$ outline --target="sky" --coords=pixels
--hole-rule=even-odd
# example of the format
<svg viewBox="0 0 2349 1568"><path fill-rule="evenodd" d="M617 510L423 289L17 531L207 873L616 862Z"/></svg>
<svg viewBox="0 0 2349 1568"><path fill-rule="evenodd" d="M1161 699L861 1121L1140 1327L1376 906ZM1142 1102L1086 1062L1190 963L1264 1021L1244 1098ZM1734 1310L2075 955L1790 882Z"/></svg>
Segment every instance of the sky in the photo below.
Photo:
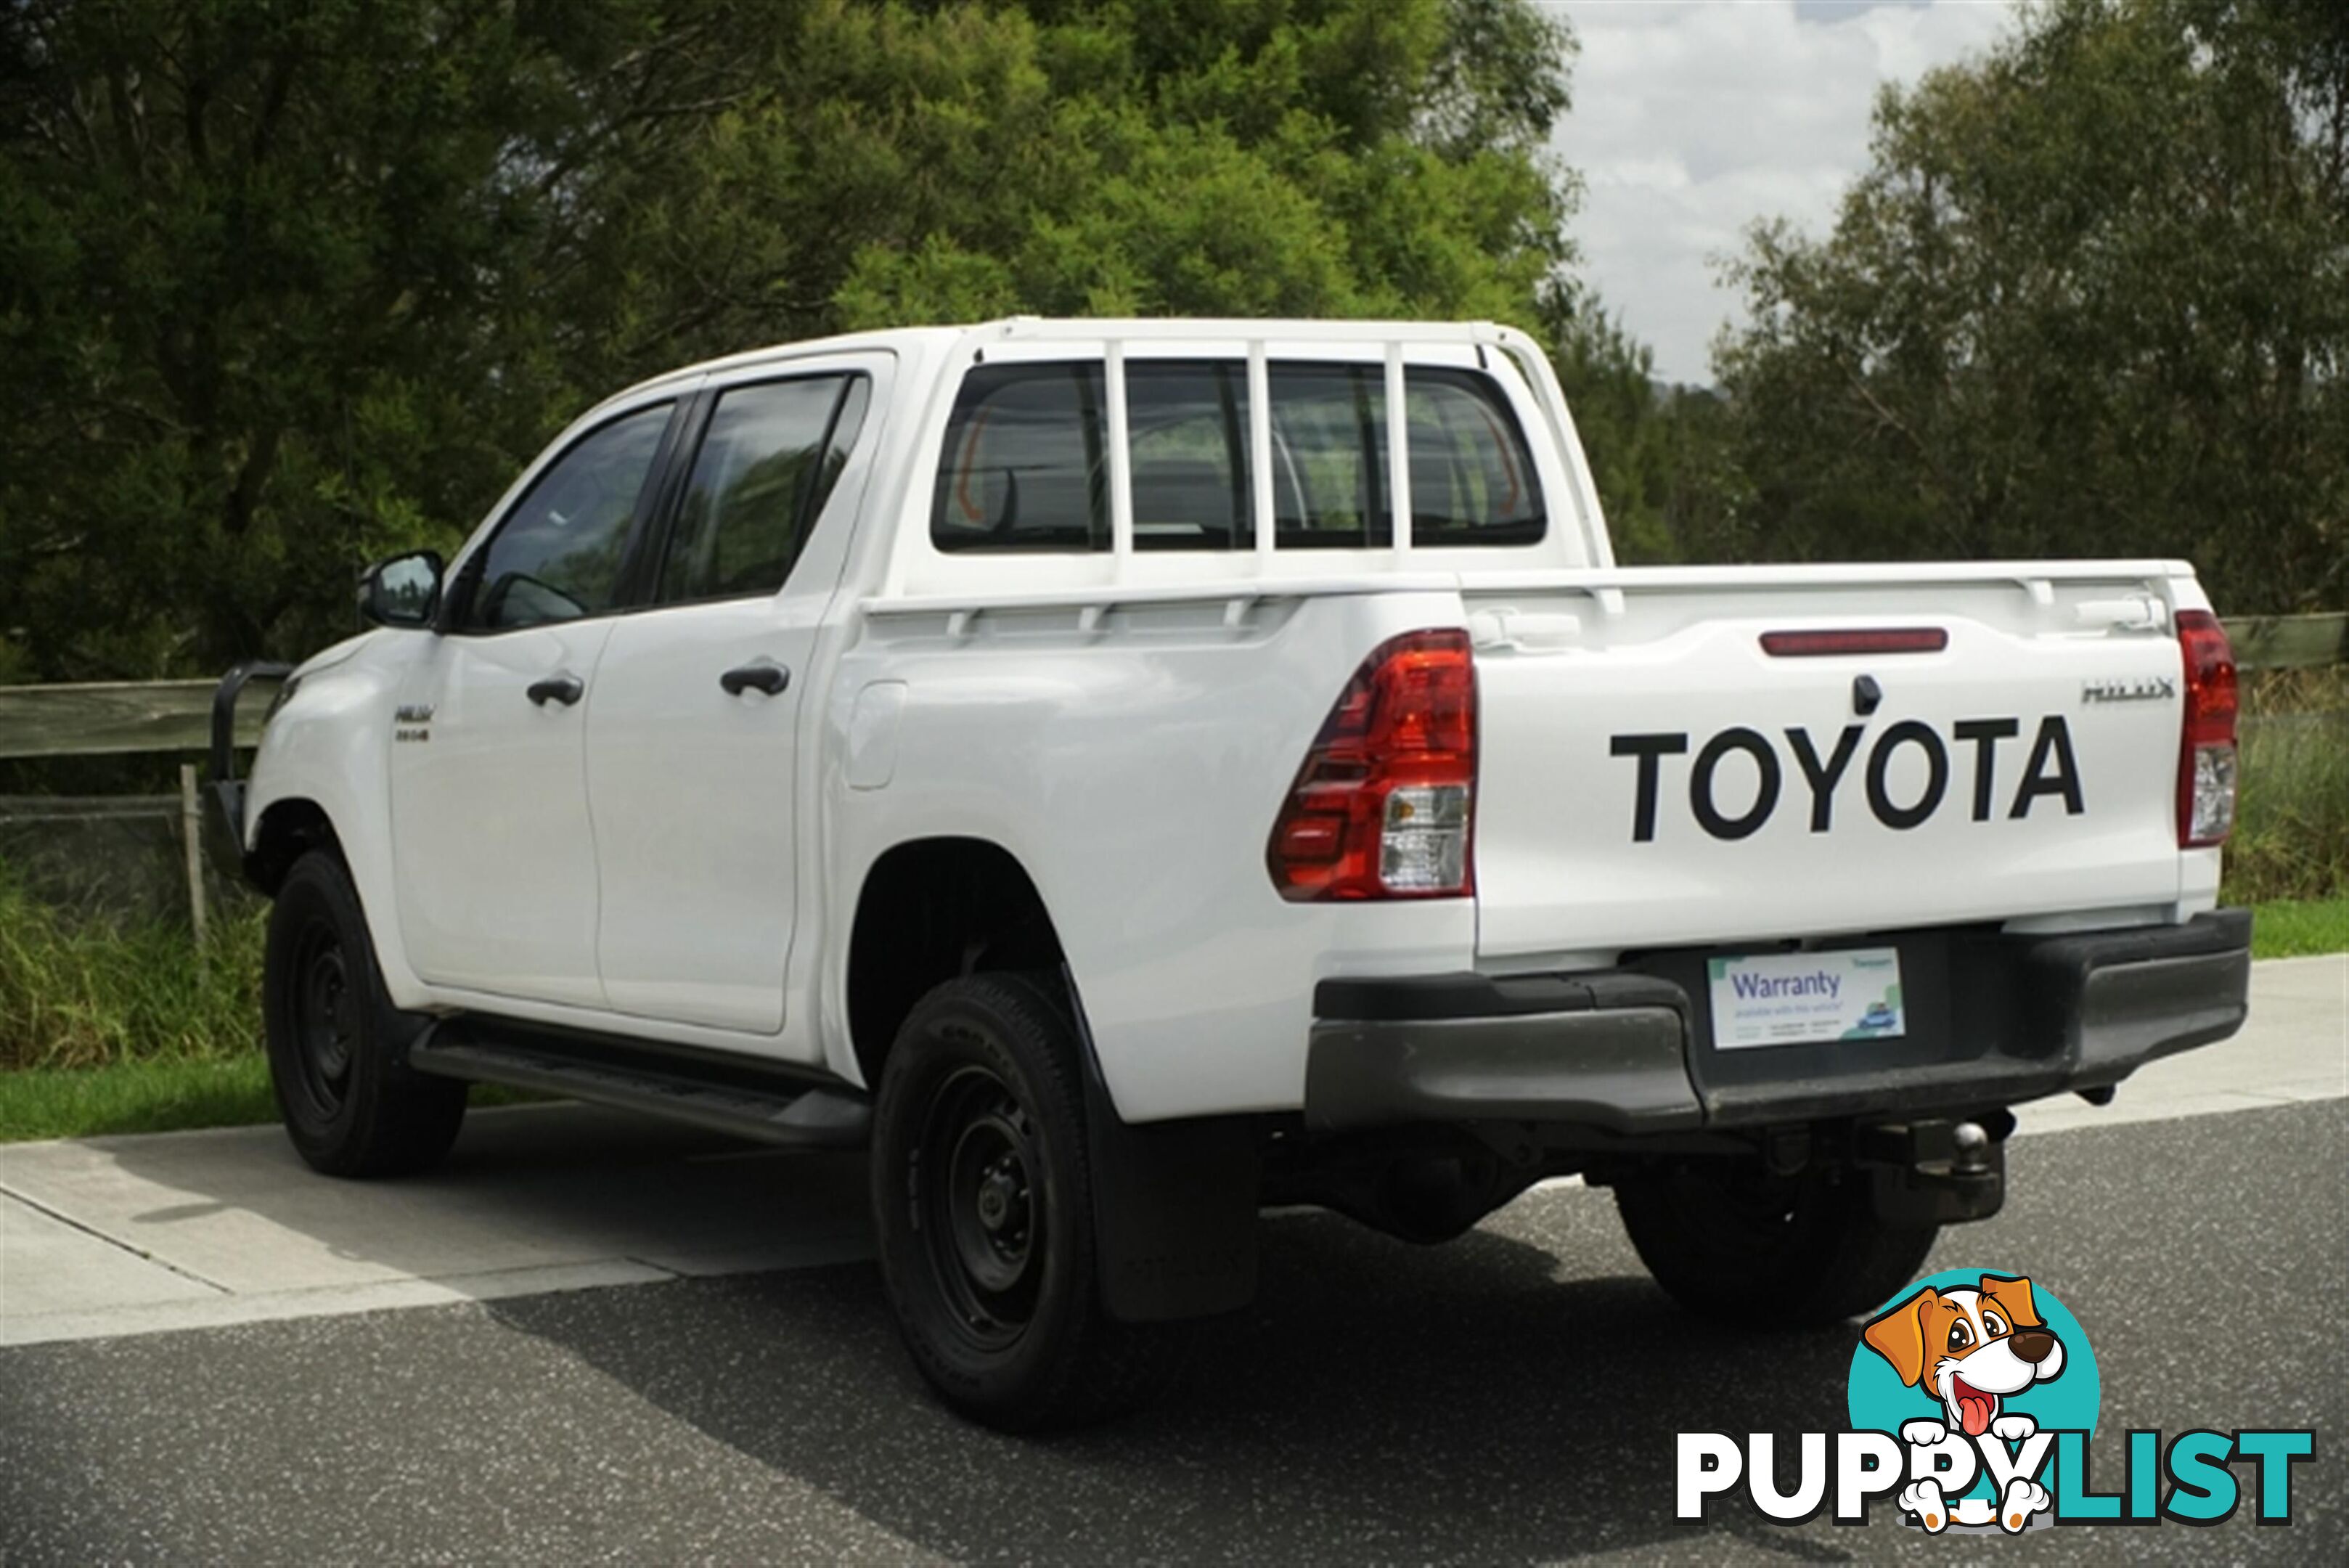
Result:
<svg viewBox="0 0 2349 1568"><path fill-rule="evenodd" d="M1742 250L1744 232L1757 219L1783 215L1815 235L1830 230L1841 193L1866 165L1871 103L1885 81L1912 82L1926 70L1979 53L2008 26L2013 13L2005 0L1536 0L1567 18L1581 42L1573 71L1573 109L1560 121L1552 144L1587 180L1584 205L1571 228L1583 254L1583 275L1631 334L1654 348L1656 375L1670 381L1710 382L1712 337L1739 310L1736 294L1719 286L1713 259Z"/></svg>

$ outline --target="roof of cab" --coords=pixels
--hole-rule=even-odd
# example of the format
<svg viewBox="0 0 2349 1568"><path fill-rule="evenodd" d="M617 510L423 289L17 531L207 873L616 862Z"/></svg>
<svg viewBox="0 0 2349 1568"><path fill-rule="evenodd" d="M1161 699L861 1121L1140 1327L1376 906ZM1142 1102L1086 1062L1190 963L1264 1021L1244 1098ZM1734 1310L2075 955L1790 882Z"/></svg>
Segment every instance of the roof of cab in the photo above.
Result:
<svg viewBox="0 0 2349 1568"><path fill-rule="evenodd" d="M965 325L918 327L854 333L768 346L683 367L637 383L602 400L596 408L708 374L843 351L932 347L969 336L998 336L1008 338L1164 340L1178 337L1347 342L1378 341L1455 342L1491 340L1500 330L1491 323L1293 318L1058 317L1019 316Z"/></svg>

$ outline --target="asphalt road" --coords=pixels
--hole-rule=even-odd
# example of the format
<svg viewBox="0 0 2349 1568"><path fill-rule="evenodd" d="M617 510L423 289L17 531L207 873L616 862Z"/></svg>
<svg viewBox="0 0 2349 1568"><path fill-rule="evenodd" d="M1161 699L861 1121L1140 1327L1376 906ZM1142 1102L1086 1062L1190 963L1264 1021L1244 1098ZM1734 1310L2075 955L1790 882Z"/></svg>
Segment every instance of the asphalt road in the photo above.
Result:
<svg viewBox="0 0 2349 1568"><path fill-rule="evenodd" d="M1191 1377L1161 1407L1116 1428L1047 1441L1009 1440L961 1424L927 1402L895 1343L870 1266L850 1264L0 1350L0 1563L1001 1559L1060 1562L1920 1559L2349 1561L2349 1102L2334 1101L2019 1139L2007 1211L1992 1222L1948 1232L1930 1266L2024 1271L2060 1295L2091 1334L2104 1376L2103 1428L2314 1427L2318 1459L2296 1469L2293 1526L2137 1531L2057 1529L2013 1540L1924 1539L1881 1505L1866 1529L1773 1525L1738 1504L1695 1528L1672 1522L1671 1451L1679 1429L1803 1431L1841 1427L1851 1331L1746 1337L1681 1315L1641 1273L1604 1196L1573 1188L1537 1192L1449 1248L1416 1251L1317 1214L1269 1220L1260 1302L1205 1331Z"/></svg>

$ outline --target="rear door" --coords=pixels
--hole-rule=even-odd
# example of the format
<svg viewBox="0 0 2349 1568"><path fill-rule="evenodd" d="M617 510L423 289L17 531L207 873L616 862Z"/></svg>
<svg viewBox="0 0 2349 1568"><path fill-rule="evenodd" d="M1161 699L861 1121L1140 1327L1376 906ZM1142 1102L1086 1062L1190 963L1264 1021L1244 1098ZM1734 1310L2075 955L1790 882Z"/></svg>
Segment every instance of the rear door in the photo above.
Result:
<svg viewBox="0 0 2349 1568"><path fill-rule="evenodd" d="M783 1025L785 969L798 895L800 724L823 615L838 582L864 474L850 454L870 448L889 372L888 357L867 355L795 367L790 374L712 385L697 402L683 481L662 532L654 605L616 624L587 711L586 779L600 865L598 965L611 1007L639 1016L772 1035Z"/></svg>
<svg viewBox="0 0 2349 1568"><path fill-rule="evenodd" d="M1848 932L2168 905L2178 896L2180 860L2175 828L2180 658L2158 579L2020 581L1960 567L1945 581L1824 581L1816 586L1740 587L1735 574L1654 574L1649 583L1601 593L1471 596L1481 718L1475 859L1480 956L1495 959Z"/></svg>

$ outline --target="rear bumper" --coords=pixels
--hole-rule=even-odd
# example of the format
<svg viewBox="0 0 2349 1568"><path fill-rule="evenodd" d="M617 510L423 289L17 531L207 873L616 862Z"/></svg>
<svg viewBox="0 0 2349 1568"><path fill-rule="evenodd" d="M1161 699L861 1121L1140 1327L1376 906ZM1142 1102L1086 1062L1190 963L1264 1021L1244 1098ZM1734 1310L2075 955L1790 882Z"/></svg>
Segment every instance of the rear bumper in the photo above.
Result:
<svg viewBox="0 0 2349 1568"><path fill-rule="evenodd" d="M1702 989L1686 982L1703 955L1671 953L1621 971L1508 977L1462 974L1398 980L1329 980L1317 988L1303 1107L1308 1127L1332 1130L1423 1123L1503 1121L1580 1127L1618 1137L1680 1133L1847 1117L1997 1108L2061 1092L2109 1087L2147 1062L2232 1035L2247 1016L2251 912L2227 909L2175 926L2040 939L1939 932L1909 938L1923 983L1909 1041L1834 1043L1723 1054L1713 1051Z"/></svg>

